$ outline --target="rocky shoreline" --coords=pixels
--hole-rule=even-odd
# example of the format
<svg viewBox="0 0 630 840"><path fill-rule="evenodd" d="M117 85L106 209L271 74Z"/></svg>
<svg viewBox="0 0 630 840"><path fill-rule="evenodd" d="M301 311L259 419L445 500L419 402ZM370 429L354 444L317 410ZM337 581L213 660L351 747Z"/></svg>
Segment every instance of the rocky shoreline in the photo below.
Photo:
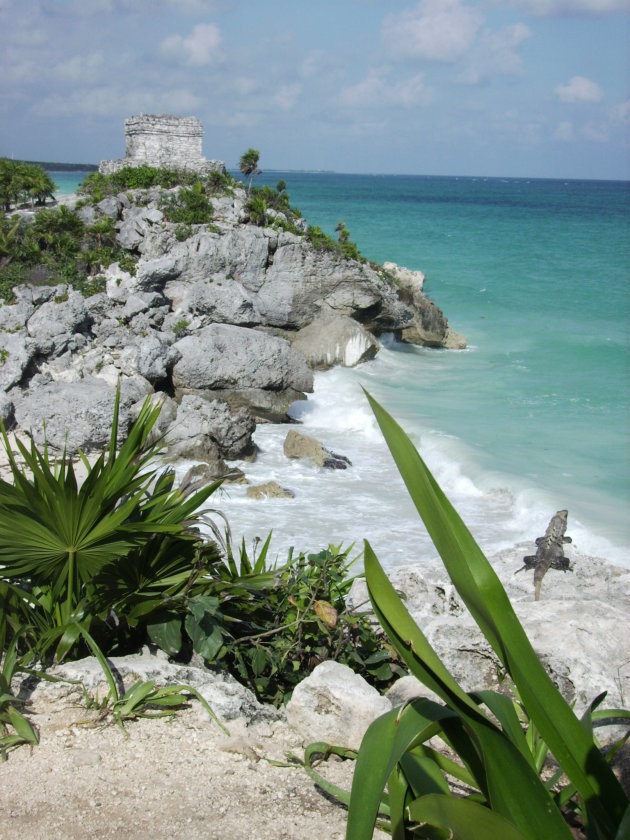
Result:
<svg viewBox="0 0 630 840"><path fill-rule="evenodd" d="M246 206L247 192L238 186L227 195L212 198L213 225L192 225L181 242L175 224L167 222L159 204L169 191L158 188L125 192L76 209L85 225L109 218L115 223L118 242L136 263L133 275L116 263L106 268L98 279L106 291L86 297L69 286L29 285L15 288L15 302L0 306L0 414L7 428L19 433L29 431L42 444L46 422L46 442L55 451L96 451L107 443L116 384L121 384L121 435L125 434L147 395L162 404L161 427L169 442L168 458L205 462L214 478L229 473L224 460L256 457L251 436L257 422L285 422L289 406L312 390L312 370L355 364L375 356L380 332L393 332L400 340L432 347L464 347L466 341L451 330L441 311L422 292L422 275L389 265L387 270L313 246L306 236L282 229L273 210L263 227L252 223Z"/></svg>

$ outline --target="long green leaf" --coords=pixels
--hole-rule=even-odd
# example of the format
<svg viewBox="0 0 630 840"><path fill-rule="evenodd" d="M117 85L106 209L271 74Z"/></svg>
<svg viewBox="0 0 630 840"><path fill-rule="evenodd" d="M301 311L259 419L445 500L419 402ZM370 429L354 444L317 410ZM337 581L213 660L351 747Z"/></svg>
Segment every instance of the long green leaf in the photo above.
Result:
<svg viewBox="0 0 630 840"><path fill-rule="evenodd" d="M552 682L532 647L497 576L470 533L444 494L405 433L387 412L368 394L368 399L406 486L458 592L514 682L525 706L556 759L583 797L590 815L613 837L616 832L628 801L616 777Z"/></svg>
<svg viewBox="0 0 630 840"><path fill-rule="evenodd" d="M440 794L429 794L416 800L409 805L409 814L412 820L440 828L448 829L457 840L479 840L483 838L490 840L527 840L527 836L502 817L470 799L460 799ZM541 836L538 840L553 840L550 836Z"/></svg>

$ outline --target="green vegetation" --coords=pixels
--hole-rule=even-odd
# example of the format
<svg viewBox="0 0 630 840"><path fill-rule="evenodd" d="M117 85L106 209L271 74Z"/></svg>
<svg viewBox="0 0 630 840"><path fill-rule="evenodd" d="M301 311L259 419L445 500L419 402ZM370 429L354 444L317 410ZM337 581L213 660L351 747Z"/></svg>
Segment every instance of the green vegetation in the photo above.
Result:
<svg viewBox="0 0 630 840"><path fill-rule="evenodd" d="M188 686L161 690L145 682L120 696L106 658L132 652L150 642L183 662L198 654L206 663L227 669L266 702L282 703L296 684L321 660L333 658L346 663L385 687L399 670L382 638L374 633L367 618L346 613L344 599L350 586L348 553L332 547L318 554L290 556L284 566L267 565L270 536L259 553L250 558L243 543L237 553L202 506L220 485L220 481L190 494L175 488L173 471L159 473L154 463L164 441L150 442L159 411L147 400L124 443L117 452L119 399L117 395L109 447L92 465L81 455L87 477L79 487L73 462L65 455L55 463L46 448L17 444L25 469L20 468L1 423L0 429L13 481L0 480L0 650L4 655L3 674L11 674L92 653L100 662L110 689L103 701L89 699L89 707L118 722L156 710L165 713L194 693ZM7 741L0 740L0 749L32 740L28 723L10 691L10 675L0 686L0 718Z"/></svg>
<svg viewBox="0 0 630 840"><path fill-rule="evenodd" d="M44 204L47 198L53 198L55 183L44 169L37 165L0 158L0 206L9 213L13 204L16 208L26 202L40 206Z"/></svg>
<svg viewBox="0 0 630 840"><path fill-rule="evenodd" d="M260 154L257 149L249 148L241 157L239 163L239 168L242 174L247 178L249 178L248 189L248 195L251 191L253 179L256 175L263 173L258 167Z"/></svg>
<svg viewBox="0 0 630 840"><path fill-rule="evenodd" d="M187 329L190 325L188 320L184 318L180 318L172 327L172 332L179 338L186 334Z"/></svg>
<svg viewBox="0 0 630 840"><path fill-rule="evenodd" d="M38 166L48 172L88 172L97 171L99 167L95 164L79 163L51 162L50 161L22 161L25 163Z"/></svg>
<svg viewBox="0 0 630 840"><path fill-rule="evenodd" d="M337 243L318 226L309 226L307 230L307 237L316 250L326 250L340 255L348 259L356 260L363 263L368 261L361 255L355 243L351 242L347 236L342 239L341 232ZM347 233L344 225L343 232ZM336 229L339 230L339 224Z"/></svg>
<svg viewBox="0 0 630 840"><path fill-rule="evenodd" d="M178 224L188 226L195 224L208 224L212 221L213 213L213 207L204 190L204 184L200 181L195 181L191 187L182 187L175 193L169 193L161 197L159 206L168 221Z"/></svg>
<svg viewBox="0 0 630 840"><path fill-rule="evenodd" d="M24 219L0 217L0 298L11 303L13 299L13 286L28 283L36 285L66 283L87 295L101 290L96 277L102 266L106 266L127 254L117 243L114 222L108 218L101 219L91 226L85 225L76 213L63 206L53 209L44 209L38 212L32 221Z"/></svg>
<svg viewBox="0 0 630 840"><path fill-rule="evenodd" d="M227 173L211 172L204 176L191 172L152 167L144 164L137 167L125 167L118 171L108 175L95 172L88 175L79 188L79 193L83 195L92 203L96 204L106 197L133 190L144 190L156 187L171 189L178 186L189 187L195 189L197 184L201 184L203 190L208 196L229 194L237 182Z"/></svg>
<svg viewBox="0 0 630 840"><path fill-rule="evenodd" d="M401 840L409 837L526 840L575 837L570 826L584 830L589 838L627 838L630 809L628 799L608 763L625 738L603 756L593 732L593 722L615 722L630 718L628 710L597 710L605 695L596 698L580 721L553 684L536 655L496 574L404 432L379 404L368 396L382 431L411 496L457 590L492 647L512 685L512 693L488 691L467 694L454 679L409 614L384 573L368 542L365 546L366 580L375 615L410 672L439 696L441 703L422 698L381 716L369 727L359 750L350 798L320 778L312 768L315 758L336 753L349 758L357 754L316 743L306 751L307 771L327 789L349 803L347 837L351 840L371 839L376 821ZM449 756L435 749L435 737L445 742ZM552 770L541 776L543 768Z"/></svg>

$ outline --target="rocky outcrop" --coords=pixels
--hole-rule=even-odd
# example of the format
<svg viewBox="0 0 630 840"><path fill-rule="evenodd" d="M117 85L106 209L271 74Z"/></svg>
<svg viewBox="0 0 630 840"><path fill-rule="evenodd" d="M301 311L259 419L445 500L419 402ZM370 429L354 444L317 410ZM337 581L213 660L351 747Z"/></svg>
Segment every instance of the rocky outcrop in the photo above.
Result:
<svg viewBox="0 0 630 840"><path fill-rule="evenodd" d="M272 480L263 484L249 487L246 492L247 497L252 499L261 500L273 498L280 499L287 499L295 497L295 492L283 487L275 481Z"/></svg>
<svg viewBox="0 0 630 840"><path fill-rule="evenodd" d="M326 370L337 365L351 367L374 358L379 348L378 342L363 326L353 319L345 316L322 314L305 327L300 330L291 338L293 347L303 354L310 368L316 370Z"/></svg>
<svg viewBox="0 0 630 840"><path fill-rule="evenodd" d="M331 469L345 469L352 464L348 458L330 451L314 438L300 433L291 429L287 434L283 446L283 450L286 457L292 459L309 459L316 466Z"/></svg>
<svg viewBox="0 0 630 840"><path fill-rule="evenodd" d="M338 250L316 249L298 226L286 231L277 213L264 228L247 222L246 191L236 186L230 194L213 198L214 225L189 225L185 237L164 217L162 198L178 191L155 188L120 193L78 210L86 225L107 217L115 223L119 245L133 258L107 266L94 281L104 290L86 298L67 285L20 287L12 304L0 306L0 361L1 417L18 432L32 430L38 441L43 441L43 420L49 445L60 450L99 449L107 442L116 385L122 384L121 434L125 434L146 395L160 394L164 408L159 431L166 434L169 457L195 459L224 476L226 459L256 456L251 437L255 421L283 422L292 403L313 389L313 370L340 364L351 366L373 357L378 349L377 334L390 330L406 340L444 347L453 338L443 314L424 296L417 274L396 267L386 270L344 257ZM309 455L319 465L345 467L348 460L320 448Z"/></svg>
<svg viewBox="0 0 630 840"><path fill-rule="evenodd" d="M173 347L180 357L173 369L172 377L175 388L212 390L223 389L238 390L252 388L276 391L288 388L304 391L312 390L313 379L303 357L291 348L289 342L274 336L237 326L215 323L201 329L177 342Z"/></svg>
<svg viewBox="0 0 630 840"><path fill-rule="evenodd" d="M287 722L303 739L304 743L321 741L358 750L365 732L372 721L392 708L391 702L347 666L334 661L325 661L317 666L310 675L296 686L286 709Z"/></svg>

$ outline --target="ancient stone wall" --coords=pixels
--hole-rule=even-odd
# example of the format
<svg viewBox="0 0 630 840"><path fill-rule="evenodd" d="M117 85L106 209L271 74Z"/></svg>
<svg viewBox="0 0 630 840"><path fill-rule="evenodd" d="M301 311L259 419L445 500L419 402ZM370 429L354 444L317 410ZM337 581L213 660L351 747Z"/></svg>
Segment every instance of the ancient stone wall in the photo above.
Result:
<svg viewBox="0 0 630 840"><path fill-rule="evenodd" d="M128 166L138 166L145 164L156 167L191 170L201 172L224 169L224 165L218 161L207 161L202 156L203 127L196 117L180 117L169 115L139 115L125 119L126 157L118 160L101 161L99 171L104 174L109 174Z"/></svg>

